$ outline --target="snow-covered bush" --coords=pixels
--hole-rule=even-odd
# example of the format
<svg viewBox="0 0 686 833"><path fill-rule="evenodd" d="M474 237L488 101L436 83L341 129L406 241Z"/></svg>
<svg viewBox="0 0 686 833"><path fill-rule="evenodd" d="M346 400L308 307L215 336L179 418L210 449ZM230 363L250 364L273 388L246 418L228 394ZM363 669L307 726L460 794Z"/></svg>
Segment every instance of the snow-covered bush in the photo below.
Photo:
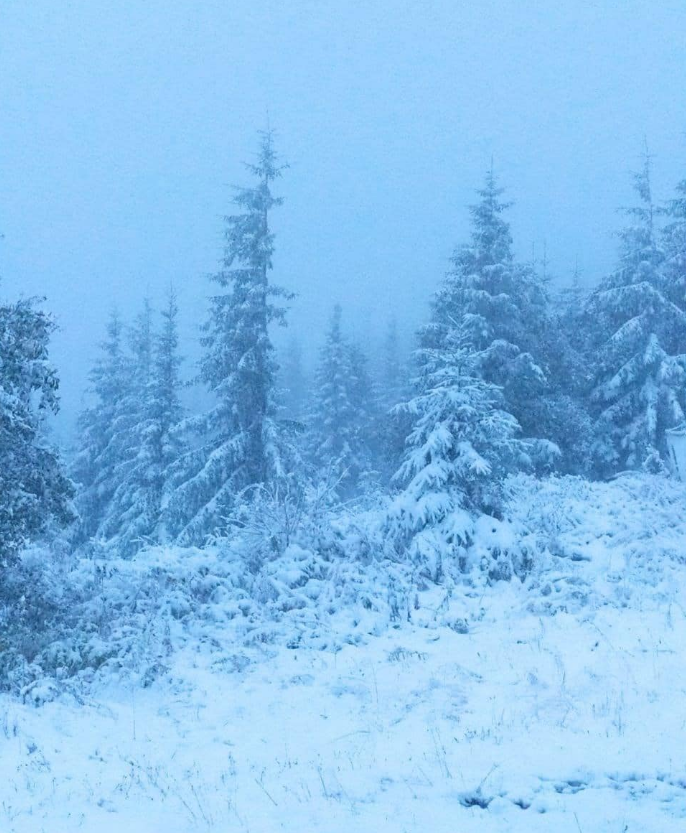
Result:
<svg viewBox="0 0 686 833"><path fill-rule="evenodd" d="M219 538L212 539L243 553L247 568L256 572L264 562L280 555L292 544L323 550L330 548L330 519L333 508L337 505L336 493L337 477L324 477L315 482L302 477L291 476L279 478L268 484L255 486L244 491L235 502L234 512L224 521L225 533Z"/></svg>
<svg viewBox="0 0 686 833"><path fill-rule="evenodd" d="M56 542L50 547L39 545L26 549L15 563L3 571L0 580L2 587L0 609L0 690L20 690L36 677L37 670L33 665L43 653L51 651L73 624L70 618L74 596L69 579L70 557L66 548L61 542Z"/></svg>
<svg viewBox="0 0 686 833"><path fill-rule="evenodd" d="M584 607L601 607L608 604L626 606L635 598L642 604L658 604L666 609L672 601L677 601L686 562L686 522L683 511L686 500L686 485L662 475L624 474L608 483L591 482L579 477L555 477L540 481L524 474L508 479L508 518L520 528L529 530L528 540L538 555L540 568L534 573L529 604L540 612L574 611Z"/></svg>
<svg viewBox="0 0 686 833"><path fill-rule="evenodd" d="M234 673L280 646L336 651L344 644L361 644L376 635L409 622L429 629L445 625L462 634L478 624L491 598L499 597L541 615L592 612L610 604L616 607L677 604L686 565L686 522L682 518L686 485L646 473L620 477L610 483L590 483L576 476L539 479L522 474L508 477L502 485L502 518L482 513L471 516L463 560L444 557L440 582L388 533L388 509L380 500L353 507L330 503L326 490L295 496L265 492L250 503L242 525L203 548L151 547L125 559L95 545L77 557L60 548L29 550L5 580L16 605L0 609L0 686L36 704L66 691L77 697L89 688L122 678L146 687L162 675L183 686L183 667L200 664L222 673Z"/></svg>

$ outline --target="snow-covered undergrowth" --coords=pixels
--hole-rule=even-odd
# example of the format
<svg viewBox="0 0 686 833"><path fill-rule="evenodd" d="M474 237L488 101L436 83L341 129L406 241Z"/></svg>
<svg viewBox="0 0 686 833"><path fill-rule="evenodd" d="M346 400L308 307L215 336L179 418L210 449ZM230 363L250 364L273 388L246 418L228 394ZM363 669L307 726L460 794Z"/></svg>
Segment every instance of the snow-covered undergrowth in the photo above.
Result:
<svg viewBox="0 0 686 833"><path fill-rule="evenodd" d="M511 528L534 561L526 579L488 584L481 573L447 575L443 585L427 584L412 565L377 556L367 522L346 522L338 531L339 557L294 546L249 572L238 554L219 545L207 550L150 550L134 560L103 566L96 558L73 569L75 617L91 626L78 640L66 634L38 652L21 697L5 695L0 702L0 829L9 833L60 833L74 830L184 833L194 831L462 831L677 831L686 824L686 609L686 488L658 477L627 476L605 485L564 478L540 482L522 476L509 483ZM475 546L490 554L504 531L496 526L480 528Z"/></svg>

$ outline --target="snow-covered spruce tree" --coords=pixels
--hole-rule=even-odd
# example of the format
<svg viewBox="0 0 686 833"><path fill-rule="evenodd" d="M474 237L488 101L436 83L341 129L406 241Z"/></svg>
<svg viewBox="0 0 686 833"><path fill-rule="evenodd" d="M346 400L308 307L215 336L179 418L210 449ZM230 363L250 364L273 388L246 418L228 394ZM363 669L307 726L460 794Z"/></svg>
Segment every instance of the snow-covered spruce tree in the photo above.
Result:
<svg viewBox="0 0 686 833"><path fill-rule="evenodd" d="M298 338L292 337L289 341L285 352L280 374L283 391L282 395L283 405L287 418L298 421L302 420L306 409L307 399L307 382L302 362L302 347Z"/></svg>
<svg viewBox="0 0 686 833"><path fill-rule="evenodd" d="M560 289L554 302L554 323L568 350L576 357L576 361L587 366L596 346L597 338L594 327L594 322L589 314L589 302L591 291L582 285L578 264L576 264L569 284ZM591 376L591 370L587 367L582 380L576 377L567 380L569 388L583 387L588 393Z"/></svg>
<svg viewBox="0 0 686 833"><path fill-rule="evenodd" d="M661 243L665 258L663 267L664 281L664 292L669 300L682 310L686 310L686 178L676 186L677 195L668 202L667 206L662 213L666 215L667 221L662 233ZM680 352L686 352L685 344Z"/></svg>
<svg viewBox="0 0 686 833"><path fill-rule="evenodd" d="M660 459L666 459L665 429L684 421L686 385L686 313L670 296L678 297L678 291L666 280L665 253L657 238L650 180L650 159L646 152L642 170L635 177L634 185L640 204L624 211L632 221L620 234L620 258L618 268L602 282L589 301L589 312L594 318L599 340L595 350L594 381L592 400L595 422L594 456L597 475L606 476L623 469L659 464Z"/></svg>
<svg viewBox="0 0 686 833"><path fill-rule="evenodd" d="M152 501L156 511L156 540L165 543L170 537L165 525L165 505L167 496L169 473L187 451L184 435L181 429L184 413L181 397L182 382L180 373L183 360L179 353L179 342L177 318L179 310L176 295L172 288L169 293L166 309L161 310L162 325L155 341L154 362L151 388L150 417L145 437L146 461Z"/></svg>
<svg viewBox="0 0 686 833"><path fill-rule="evenodd" d="M556 303L559 320L569 320L572 322L576 322L582 314L587 298L588 293L584 290L580 268L577 260L572 273L570 282L562 287L559 291Z"/></svg>
<svg viewBox="0 0 686 833"><path fill-rule="evenodd" d="M389 322L383 346L383 350L380 385L380 402L383 409L387 411L402 401L407 388L406 381L403 377L403 368L401 359L396 318L392 317Z"/></svg>
<svg viewBox="0 0 686 833"><path fill-rule="evenodd" d="M122 322L117 312L112 312L107 325L107 336L100 346L101 352L90 374L90 391L91 403L81 414L78 421L79 442L71 473L78 486L76 504L80 520L75 533L75 543L82 544L97 536L108 515L115 492L136 453L132 431L136 416L131 411L133 369L131 360L125 353Z"/></svg>
<svg viewBox="0 0 686 833"><path fill-rule="evenodd" d="M361 343L353 339L349 344L351 377L350 398L356 418L356 467L363 479L358 478L358 485L373 491L379 480L378 464L383 450L381 440L377 432L377 427L381 414L378 390L370 374L368 357Z"/></svg>
<svg viewBox="0 0 686 833"><path fill-rule="evenodd" d="M226 217L225 244L222 270L213 277L221 291L213 297L202 343L204 348L200 377L214 396L215 404L207 413L189 423L196 436L196 443L174 468L173 477L176 487L170 496L165 515L168 529L183 542L200 542L225 526L226 520L235 509L236 498L255 486L268 484L285 473L289 466L284 466L285 436L276 418L275 390L276 362L268 328L272 322L285 323L285 310L273 301L277 297L289 297L285 291L270 284L269 279L274 249L274 237L269 224L270 211L281 204L282 199L272 194L272 184L282 173L273 142L273 132L262 133L257 162L246 166L256 180L252 187L239 189L233 201L239 212Z"/></svg>
<svg viewBox="0 0 686 833"><path fill-rule="evenodd" d="M89 536L111 544L121 553L131 553L138 547L143 530L140 521L141 507L147 495L147 486L141 460L145 432L148 421L152 364L152 309L147 298L129 333L129 353L124 352L123 335L116 315L110 322L110 341L104 344L105 361L96 366L93 377L96 402L91 412L83 415L82 420L91 419L104 444L103 453L97 465L101 473L96 472L97 492L104 501ZM79 505L89 495L86 490L80 497ZM108 399L116 391L117 398L114 402ZM81 453L77 458L77 466L82 458ZM90 434L81 439L90 440Z"/></svg>
<svg viewBox="0 0 686 833"><path fill-rule="evenodd" d="M341 325L342 311L340 305L335 305L315 373L312 411L309 421L310 428L308 433L311 443L311 456L316 467L322 471L333 470L340 479L338 490L341 497L350 497L355 493L361 476L371 468L371 455L368 444L369 411L371 398L371 386L366 371L364 356L359 348L352 345L343 334Z"/></svg>
<svg viewBox="0 0 686 833"><path fill-rule="evenodd" d="M75 518L72 509L73 485L64 472L59 455L46 439L45 422L47 415L57 413L59 407L57 374L48 357L49 341L54 328L53 320L37 307L34 300L23 300L16 303L0 304L0 574L10 564L27 541L40 535L53 524L64 526Z"/></svg>
<svg viewBox="0 0 686 833"><path fill-rule="evenodd" d="M131 417L129 446L135 453L118 471L118 482L106 515L99 529L99 535L113 544L121 555L131 555L145 543L157 543L167 538L161 525L161 518L167 471L182 454L182 441L176 431L181 419L178 341L176 318L179 311L175 296L171 291L167 307L162 313L163 325L159 335L152 332L152 308L147 300L131 331L132 365L131 385L128 398Z"/></svg>
<svg viewBox="0 0 686 833"><path fill-rule="evenodd" d="M531 348L535 353L537 363L545 375L545 384L533 392L526 388L516 392L509 402L523 424L525 437L536 433L555 445L556 453L546 452L545 443L540 446L548 460L544 468L554 467L559 472L584 475L589 473L593 435L593 427L587 404L590 380L587 340L589 321L584 312L584 293L579 281L579 276L575 272L571 287L563 289L552 304L547 298L547 308L539 319ZM543 286L547 288L548 278L544 262L542 276Z"/></svg>
<svg viewBox="0 0 686 833"><path fill-rule="evenodd" d="M482 367L487 357L474 346L471 321L467 318L443 332L441 347L420 349L418 357L421 369L416 396L398 408L410 415L414 424L407 440L406 458L395 477L403 489L392 501L389 516L389 531L400 552L406 552L430 578L440 580L447 560L464 570L468 568L468 552L478 520L482 516L500 517L503 506L503 482L506 474L530 463L527 443L517 439L519 427L515 418L504 409L501 389L483 378Z"/></svg>
<svg viewBox="0 0 686 833"><path fill-rule="evenodd" d="M129 379L124 389L121 403L122 417L120 422L122 455L112 473L113 494L97 533L97 537L115 544L120 554L130 554L138 545L140 536L147 530L147 525L141 521L141 515L146 516L152 511L147 504L147 483L141 460L146 427L149 417L149 408L152 362L152 306L146 297L142 309L129 330L128 337L130 349L126 364L129 372Z"/></svg>
<svg viewBox="0 0 686 833"><path fill-rule="evenodd" d="M533 415L532 405L546 390L546 373L536 348L547 325L547 295L544 283L532 265L516 263L513 255L510 228L503 215L509 205L500 199L502 193L492 169L487 174L484 188L479 191L480 201L471 207L472 225L471 243L456 248L451 260L451 268L433 301L431 322L421 333L421 345L426 348L443 348L457 320L465 323L478 357L478 371L485 381L501 387L507 410L513 414L521 425L524 436L545 436L544 428Z"/></svg>
<svg viewBox="0 0 686 833"><path fill-rule="evenodd" d="M547 437L556 443L561 453L556 463L557 470L567 474L588 475L591 470L591 450L593 442L593 422L588 409L588 397L591 381L591 332L593 324L585 309L587 294L581 285L578 270L574 271L570 287L562 288L549 315L548 322L538 347L546 369L547 386L541 397L535 401L532 416L537 418Z"/></svg>
<svg viewBox="0 0 686 833"><path fill-rule="evenodd" d="M393 316L389 322L383 345L381 362L378 379L379 402L372 432L374 438L375 466L379 471L380 479L383 484L389 485L403 458L405 449L405 440L411 428L407 413L397 409L395 406L407 400L410 394L409 371L401 357L396 320Z"/></svg>

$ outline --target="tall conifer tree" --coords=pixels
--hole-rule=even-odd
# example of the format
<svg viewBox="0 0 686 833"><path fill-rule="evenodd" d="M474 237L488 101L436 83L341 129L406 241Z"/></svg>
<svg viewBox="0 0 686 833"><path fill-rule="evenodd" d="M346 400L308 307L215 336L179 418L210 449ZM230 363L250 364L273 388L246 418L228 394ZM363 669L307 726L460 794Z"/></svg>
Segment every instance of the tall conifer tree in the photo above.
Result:
<svg viewBox="0 0 686 833"><path fill-rule="evenodd" d="M74 519L71 505L73 486L65 474L59 455L46 440L45 417L57 412L59 406L57 373L49 361L49 340L54 328L53 320L37 307L34 301L23 300L16 303L0 304L0 583L2 579L2 568L12 561L26 542L42 533L52 524L64 525Z"/></svg>
<svg viewBox="0 0 686 833"><path fill-rule="evenodd" d="M283 388L283 399L287 418L295 420L303 419L307 401L307 382L302 361L302 349L300 341L294 336L289 341L285 352L281 376Z"/></svg>
<svg viewBox="0 0 686 833"><path fill-rule="evenodd" d="M320 469L334 468L340 477L340 494L348 497L355 492L361 475L369 470L371 461L367 432L370 424L371 387L366 370L366 360L360 349L349 342L342 332L342 311L340 305L335 305L315 375L315 386L313 394L313 410L310 421L313 460Z"/></svg>
<svg viewBox="0 0 686 833"><path fill-rule="evenodd" d="M131 415L131 458L119 469L117 487L100 530L101 537L114 543L121 554L132 554L144 544L164 541L167 537L162 521L163 507L170 470L183 453L182 439L177 430L181 417L178 341L176 318L179 311L173 290L162 313L162 332L154 333L152 327L152 308L147 300L131 332L132 360L132 374L128 408Z"/></svg>
<svg viewBox="0 0 686 833"><path fill-rule="evenodd" d="M516 417L526 436L539 436L540 426L531 423L531 402L541 396L546 387L545 367L536 353L541 334L546 326L547 298L544 283L531 265L518 263L513 256L511 230L503 215L510 204L501 200L503 189L499 187L492 169L487 174L484 187L478 192L480 200L471 207L472 223L471 242L456 249L451 261L451 269L433 301L431 323L421 332L422 347L439 349L455 327L467 328L479 359L479 371L486 382L501 387L507 409Z"/></svg>
<svg viewBox="0 0 686 833"><path fill-rule="evenodd" d="M624 210L631 221L620 233L620 259L617 269L605 279L590 299L589 306L599 337L596 347L595 382L592 397L596 421L596 438L594 449L598 474L605 475L626 468L636 468L646 464L657 464L660 457L666 458L665 429L684 421L686 382L685 363L683 354L686 341L686 313L670 296L678 297L675 281L665 284L665 252L659 241L655 226L656 211L652 200L650 158L646 151L642 169L634 178L634 187L639 199L638 205Z"/></svg>
<svg viewBox="0 0 686 833"><path fill-rule="evenodd" d="M107 326L107 337L101 344L101 354L97 359L90 374L90 404L81 414L78 421L79 445L72 469L72 475L79 487L76 504L80 518L77 533L77 542L83 543L99 534L102 524L107 517L114 494L120 481L121 467L129 463L133 454L131 430L133 419L129 409L131 400L132 364L124 349L123 325L116 310L110 316Z"/></svg>
<svg viewBox="0 0 686 833"><path fill-rule="evenodd" d="M676 196L669 201L666 208L663 212L667 220L662 236L662 246L665 258L664 269L664 279L665 293L670 301L682 310L686 310L686 179L682 179L676 187ZM686 345L682 345L681 351L686 353Z"/></svg>
<svg viewBox="0 0 686 833"><path fill-rule="evenodd" d="M285 323L285 310L275 300L289 295L269 282L275 243L270 226L271 211L282 204L282 199L273 195L272 187L283 171L274 148L273 132L262 133L256 163L246 165L255 182L251 187L238 189L233 201L237 212L226 217L224 256L221 269L213 278L220 290L213 297L202 343L204 349L200 377L214 397L215 403L209 412L193 422L198 439L193 449L180 461L176 474L180 484L171 497L168 509L169 523L182 540L197 541L221 528L233 508L237 495L254 486L267 484L283 474L284 441L276 417L275 392L276 362L268 328L272 322Z"/></svg>

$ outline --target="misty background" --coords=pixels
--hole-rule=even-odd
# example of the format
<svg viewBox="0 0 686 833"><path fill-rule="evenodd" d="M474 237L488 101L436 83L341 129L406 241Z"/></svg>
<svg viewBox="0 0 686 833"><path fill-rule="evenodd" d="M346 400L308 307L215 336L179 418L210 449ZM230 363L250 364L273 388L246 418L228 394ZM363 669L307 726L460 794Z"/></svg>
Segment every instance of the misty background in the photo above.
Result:
<svg viewBox="0 0 686 833"><path fill-rule="evenodd" d="M468 236L470 203L492 161L513 205L510 216L518 257L547 251L548 270L558 284L569 282L576 259L584 281L592 284L613 266L618 207L632 202L630 171L638 169L645 136L654 157L655 199L667 199L686 168L686 4L681 0L523 1L339 2L198 1L102 2L98 0L1 0L0 11L0 295L44 295L59 324L51 353L62 378L61 436L68 438L109 312L115 304L126 318L137 312L145 295L160 303L171 281L179 293L186 377L191 374L198 333L222 250L222 216L231 210L232 186L247 183L243 162L253 159L257 131L269 123L278 130L278 150L291 166L275 189L286 201L273 217L276 242L273 281L298 293L289 313L290 330L302 340L310 365L334 302L342 302L349 329L383 333L393 313L407 342L427 313L427 299L444 274L452 248Z"/></svg>

